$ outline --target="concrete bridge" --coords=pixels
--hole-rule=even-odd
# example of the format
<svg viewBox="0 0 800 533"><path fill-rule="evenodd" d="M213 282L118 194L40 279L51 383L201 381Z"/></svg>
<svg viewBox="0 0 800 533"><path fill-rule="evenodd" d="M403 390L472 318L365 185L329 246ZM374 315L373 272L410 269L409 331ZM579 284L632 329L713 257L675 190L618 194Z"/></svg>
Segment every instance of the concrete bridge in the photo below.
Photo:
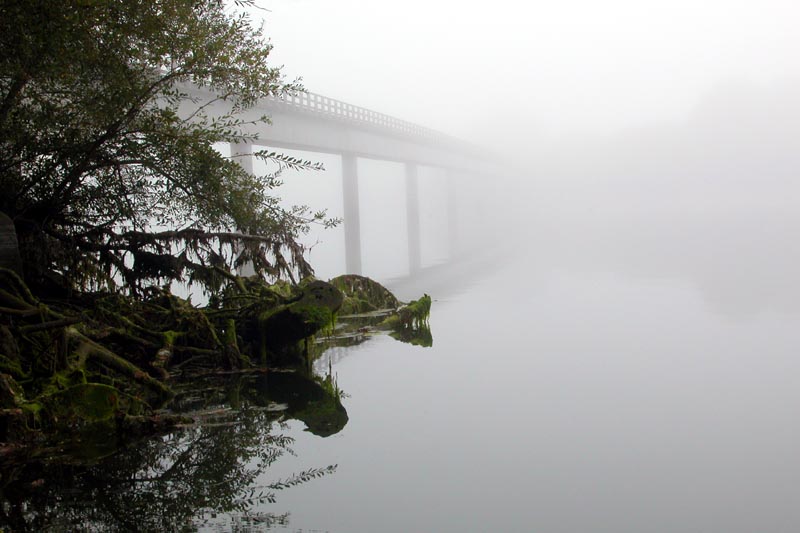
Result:
<svg viewBox="0 0 800 533"><path fill-rule="evenodd" d="M456 184L466 177L493 175L499 166L484 155L482 149L433 130L374 111L317 94L306 92L264 99L241 115L244 120L256 122L246 132L257 139L251 142L231 144L231 153L245 169L253 173L253 146L341 155L346 273L362 274L362 264L358 158L364 158L398 162L405 166L406 200L409 272L413 274L421 268L421 236L418 185L420 165L443 169L447 177L448 201L446 207L451 258L455 253L458 241L458 212ZM196 100L194 107L204 105L203 112L210 116L230 112L230 104L194 87L185 90ZM271 125L258 120L265 115L270 117Z"/></svg>

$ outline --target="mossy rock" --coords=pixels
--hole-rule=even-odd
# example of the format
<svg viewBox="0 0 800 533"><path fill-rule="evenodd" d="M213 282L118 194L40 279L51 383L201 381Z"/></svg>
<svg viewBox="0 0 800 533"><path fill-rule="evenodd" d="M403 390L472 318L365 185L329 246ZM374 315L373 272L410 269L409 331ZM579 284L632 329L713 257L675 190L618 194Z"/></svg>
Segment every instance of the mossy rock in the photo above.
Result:
<svg viewBox="0 0 800 533"><path fill-rule="evenodd" d="M332 327L335 315L341 306L343 299L342 293L329 283L315 280L302 289L300 296L293 302L265 312L259 318L259 330L266 345L273 350L290 345L315 334L328 327Z"/></svg>
<svg viewBox="0 0 800 533"><path fill-rule="evenodd" d="M111 419L120 409L120 394L118 390L108 385L95 383L82 383L46 396L41 399L45 415L51 418L58 423L74 418L78 420L91 422Z"/></svg>
<svg viewBox="0 0 800 533"><path fill-rule="evenodd" d="M398 299L385 287L371 279L363 276L350 274L336 277L329 282L342 292L345 297L340 314L345 315L356 314L385 309L395 309L401 305Z"/></svg>
<svg viewBox="0 0 800 533"><path fill-rule="evenodd" d="M126 394L109 385L97 383L81 383L56 392L40 396L36 401L25 404L23 408L32 415L35 421L45 426L68 428L99 422L113 423L116 416L124 414L135 415L141 415L149 409L143 401Z"/></svg>
<svg viewBox="0 0 800 533"><path fill-rule="evenodd" d="M317 306L318 307L323 306L328 308L331 312L336 313L340 308L343 302L343 293L330 283L318 280L314 280L304 285L299 298L293 303L299 305Z"/></svg>

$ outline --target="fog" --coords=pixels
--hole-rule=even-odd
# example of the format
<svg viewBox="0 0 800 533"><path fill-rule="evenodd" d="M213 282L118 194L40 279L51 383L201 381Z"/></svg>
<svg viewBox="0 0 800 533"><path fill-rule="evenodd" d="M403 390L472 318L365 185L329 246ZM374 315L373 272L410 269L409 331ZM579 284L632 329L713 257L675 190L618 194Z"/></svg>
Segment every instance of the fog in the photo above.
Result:
<svg viewBox="0 0 800 533"><path fill-rule="evenodd" d="M800 181L800 35L795 28L800 6L780 1L689 1L436 2L381 3L361 1L263 0L258 11L288 77L303 75L307 89L430 127L471 142L493 170L473 171L420 167L422 262L423 272L408 278L406 201L403 163L360 159L358 163L364 273L386 282L405 299L427 292L435 296L430 323L435 341L430 349L400 346L383 337L354 348L336 363L351 422L332 443L299 438L299 447L320 460L342 465L337 480L286 499L295 527L343 531L796 531L800 525L797 498L800 386L800 282ZM285 174L284 202L308 204L342 216L340 156L292 153L325 162L325 173ZM306 240L321 278L343 269L343 232L313 230Z"/></svg>
<svg viewBox="0 0 800 533"><path fill-rule="evenodd" d="M534 256L578 268L622 269L632 275L679 278L696 287L713 304L730 313L751 313L763 308L795 309L799 290L793 276L800 252L796 243L800 128L800 35L796 31L800 5L787 1L649 1L479 2L417 1L395 4L360 1L260 0L252 14L262 20L274 46L273 56L289 79L300 76L309 90L431 127L475 144L501 164L493 175L457 176L459 229L448 232L443 169L423 167L423 267L445 262L454 250L476 252L499 243L503 256ZM362 233L365 273L385 280L407 273L405 217L401 164L362 160ZM310 203L340 217L341 204L336 187L340 163L328 156L326 178L287 178L283 193L294 203ZM310 235L311 257L326 275L341 270L341 228ZM300 180L328 182L329 195L310 194ZM458 248L447 239L460 235Z"/></svg>
<svg viewBox="0 0 800 533"><path fill-rule="evenodd" d="M258 0L258 5L271 11L256 11L275 47L273 55L289 78L302 76L308 89L483 143L498 145L521 135L527 140L513 145L526 147L531 141L589 132L603 135L663 120L681 119L722 83L733 80L770 84L798 76L800 39L794 26L800 12L798 3L784 0L703 1L569 0L558 2L458 2L449 0L411 1L402 4L353 0L326 2L318 0ZM491 139L485 129L497 133L508 132L504 139Z"/></svg>
<svg viewBox="0 0 800 533"><path fill-rule="evenodd" d="M795 274L800 253L795 237L800 220L796 207L800 194L797 171L800 167L800 108L796 83L779 86L723 85L706 96L685 120L642 127L603 140L564 145L552 151L537 176L537 223L531 226L542 240L580 264L579 256L595 266L601 263L644 275L682 277L695 286L714 304L731 313L752 313L768 308L797 310L798 286Z"/></svg>

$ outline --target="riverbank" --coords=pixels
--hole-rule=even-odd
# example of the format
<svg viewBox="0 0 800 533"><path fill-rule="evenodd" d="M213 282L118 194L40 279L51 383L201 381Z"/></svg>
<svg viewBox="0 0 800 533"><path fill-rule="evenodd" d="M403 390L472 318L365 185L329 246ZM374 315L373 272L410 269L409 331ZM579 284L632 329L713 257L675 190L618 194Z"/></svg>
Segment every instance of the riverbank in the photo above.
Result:
<svg viewBox="0 0 800 533"><path fill-rule="evenodd" d="M192 419L170 409L179 389L203 376L278 371L295 373L313 383L335 403L337 393L331 379L311 375L309 368L324 346L316 341L352 343L378 329L389 330L397 339L424 345L432 343L426 320L431 307L428 295L405 306L381 285L361 276L342 276L328 282L308 278L295 285L283 282L268 284L254 278L227 277L228 287L211 298L207 307L199 308L163 289L151 288L134 297L113 293L81 293L59 298L35 296L15 272L0 268L0 439L7 453L20 445L46 445L65 440L73 441L86 433L102 434L116 442L190 423Z"/></svg>

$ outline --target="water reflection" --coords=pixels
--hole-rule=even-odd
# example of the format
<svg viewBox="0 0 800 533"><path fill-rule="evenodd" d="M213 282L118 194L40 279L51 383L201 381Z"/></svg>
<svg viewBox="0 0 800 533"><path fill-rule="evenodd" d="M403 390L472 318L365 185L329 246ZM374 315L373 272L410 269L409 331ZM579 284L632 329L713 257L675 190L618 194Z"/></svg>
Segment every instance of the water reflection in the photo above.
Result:
<svg viewBox="0 0 800 533"><path fill-rule="evenodd" d="M269 512L278 492L336 472L337 465L303 465L277 479L269 470L282 456L295 455L288 420L300 420L311 435L326 437L340 432L349 420L331 365L346 354L349 346L360 344L379 334L375 325L386 317L380 314L373 316L352 316L337 325L336 334L308 347L313 368L258 371L251 373L198 377L175 387L178 394L169 406L172 411L186 414L197 422L157 438L120 443L104 435L89 435L60 449L34 450L13 458L8 454L0 468L0 531L181 531L210 528L220 530L258 530L289 525L289 514ZM432 346L432 334L426 321L391 335L403 342L423 346Z"/></svg>
<svg viewBox="0 0 800 533"><path fill-rule="evenodd" d="M433 343L433 339L431 329L426 325L422 325L415 329L406 329L395 331L390 333L391 337L402 342L417 346L428 347L432 347Z"/></svg>
<svg viewBox="0 0 800 533"><path fill-rule="evenodd" d="M330 381L287 372L253 376L235 376L226 380L210 379L192 385L193 392L177 399L176 408L189 409L202 423L181 429L162 437L135 443L111 456L77 464L66 455L41 459L31 455L5 462L1 468L0 507L0 527L16 531L164 531L191 530L206 524L225 528L253 528L288 523L288 515L263 512L265 505L275 501L277 492L334 472L336 465L311 468L298 472L287 478L267 481L269 467L291 450L293 439L284 435L286 418L303 420L311 432L324 436L338 432L347 423L347 415Z"/></svg>

